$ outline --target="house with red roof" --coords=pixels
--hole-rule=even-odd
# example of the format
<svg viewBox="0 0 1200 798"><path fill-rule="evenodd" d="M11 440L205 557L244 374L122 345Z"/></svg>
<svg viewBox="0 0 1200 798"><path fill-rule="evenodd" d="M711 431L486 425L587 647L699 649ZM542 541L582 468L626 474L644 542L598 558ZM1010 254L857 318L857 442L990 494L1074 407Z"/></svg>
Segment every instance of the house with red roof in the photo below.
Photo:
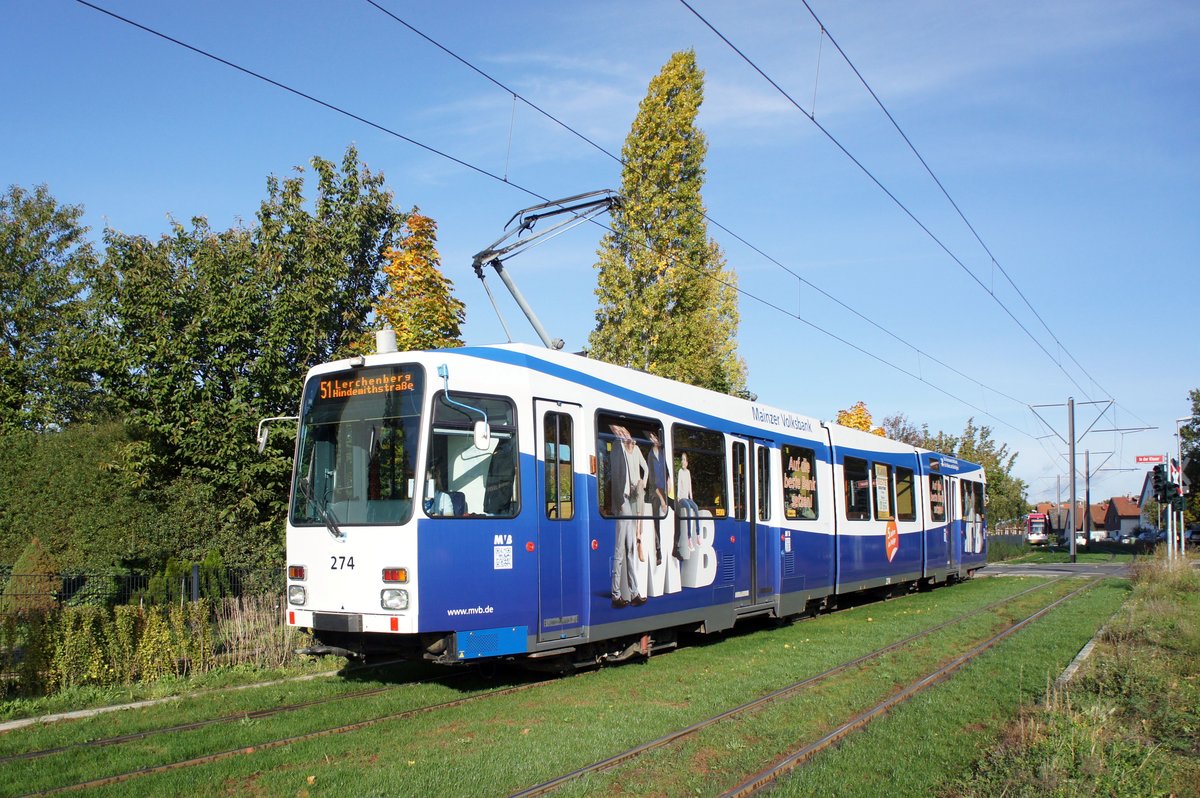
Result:
<svg viewBox="0 0 1200 798"><path fill-rule="evenodd" d="M1138 499L1133 497L1114 496L1108 503L1105 515L1104 524L1109 539L1119 540L1134 533L1141 525L1141 508Z"/></svg>

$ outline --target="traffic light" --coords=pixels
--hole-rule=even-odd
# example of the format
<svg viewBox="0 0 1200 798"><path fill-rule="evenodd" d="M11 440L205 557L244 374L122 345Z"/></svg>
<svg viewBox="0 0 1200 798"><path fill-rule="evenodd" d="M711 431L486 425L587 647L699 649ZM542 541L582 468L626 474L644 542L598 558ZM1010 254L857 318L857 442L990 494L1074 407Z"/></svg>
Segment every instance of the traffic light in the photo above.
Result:
<svg viewBox="0 0 1200 798"><path fill-rule="evenodd" d="M1154 498L1159 501L1163 501L1166 493L1166 488L1167 480L1164 466L1160 464L1154 466L1152 472Z"/></svg>
<svg viewBox="0 0 1200 798"><path fill-rule="evenodd" d="M1185 508L1184 496L1177 493L1171 497L1170 502L1172 510L1177 511L1183 511Z"/></svg>

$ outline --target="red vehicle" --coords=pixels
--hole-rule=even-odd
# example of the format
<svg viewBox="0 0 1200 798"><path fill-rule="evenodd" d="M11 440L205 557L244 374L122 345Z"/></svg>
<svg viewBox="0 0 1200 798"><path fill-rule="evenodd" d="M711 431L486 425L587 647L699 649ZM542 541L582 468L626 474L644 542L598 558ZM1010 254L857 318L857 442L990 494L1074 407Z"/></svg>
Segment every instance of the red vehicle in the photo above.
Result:
<svg viewBox="0 0 1200 798"><path fill-rule="evenodd" d="M1030 513L1026 518L1026 541L1031 545L1046 545L1048 541L1049 523L1048 515L1044 513Z"/></svg>

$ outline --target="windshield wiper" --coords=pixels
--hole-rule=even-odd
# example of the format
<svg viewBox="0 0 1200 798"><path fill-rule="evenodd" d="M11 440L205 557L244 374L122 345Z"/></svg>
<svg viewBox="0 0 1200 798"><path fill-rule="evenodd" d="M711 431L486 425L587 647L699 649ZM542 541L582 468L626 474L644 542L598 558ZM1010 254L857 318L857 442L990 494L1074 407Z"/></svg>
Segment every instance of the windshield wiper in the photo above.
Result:
<svg viewBox="0 0 1200 798"><path fill-rule="evenodd" d="M302 477L298 483L299 489L311 506L315 507L331 536L340 542L344 542L345 534L340 528L331 511L321 504L317 502L312 492L308 477Z"/></svg>

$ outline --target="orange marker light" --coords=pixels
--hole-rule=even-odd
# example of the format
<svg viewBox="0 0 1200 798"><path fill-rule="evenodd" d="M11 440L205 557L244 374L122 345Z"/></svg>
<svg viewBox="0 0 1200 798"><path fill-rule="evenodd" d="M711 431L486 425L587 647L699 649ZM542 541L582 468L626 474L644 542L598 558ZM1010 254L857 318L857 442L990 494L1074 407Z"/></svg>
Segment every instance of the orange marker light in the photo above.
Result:
<svg viewBox="0 0 1200 798"><path fill-rule="evenodd" d="M407 568L386 568L382 570L382 581L389 582L406 583L408 580Z"/></svg>
<svg viewBox="0 0 1200 798"><path fill-rule="evenodd" d="M527 552L534 552L535 548L534 542L530 541L526 543L526 548Z"/></svg>
<svg viewBox="0 0 1200 798"><path fill-rule="evenodd" d="M306 577L306 567L302 565L288 565L288 578L295 580L304 580Z"/></svg>
<svg viewBox="0 0 1200 798"><path fill-rule="evenodd" d="M398 617L390 617L390 630L394 632L398 631Z"/></svg>

